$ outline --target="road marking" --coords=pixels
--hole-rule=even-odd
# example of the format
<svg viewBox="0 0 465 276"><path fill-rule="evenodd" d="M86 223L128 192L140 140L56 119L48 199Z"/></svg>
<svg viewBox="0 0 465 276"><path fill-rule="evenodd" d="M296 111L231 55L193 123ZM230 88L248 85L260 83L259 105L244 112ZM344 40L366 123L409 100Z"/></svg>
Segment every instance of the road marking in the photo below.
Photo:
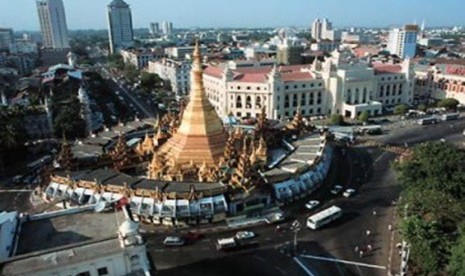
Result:
<svg viewBox="0 0 465 276"><path fill-rule="evenodd" d="M293 257L294 261L308 274L306 275L315 276L297 257Z"/></svg>
<svg viewBox="0 0 465 276"><path fill-rule="evenodd" d="M273 267L281 273L281 274L286 275L287 275L287 272L278 266Z"/></svg>
<svg viewBox="0 0 465 276"><path fill-rule="evenodd" d="M356 265L361 266L386 270L386 266L382 266L370 264L358 262L350 261L343 260L331 258L322 257L318 256L306 255L300 255L301 257L306 258L320 260L324 261L337 262L348 264Z"/></svg>

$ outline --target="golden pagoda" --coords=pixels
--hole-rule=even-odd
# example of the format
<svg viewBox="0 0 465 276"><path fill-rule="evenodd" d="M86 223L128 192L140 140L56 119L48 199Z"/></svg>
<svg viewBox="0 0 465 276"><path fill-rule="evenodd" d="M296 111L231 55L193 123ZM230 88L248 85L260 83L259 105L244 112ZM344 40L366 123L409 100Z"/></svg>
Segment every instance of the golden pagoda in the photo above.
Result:
<svg viewBox="0 0 465 276"><path fill-rule="evenodd" d="M160 148L158 153L165 156L169 166L176 164L180 165L192 163L199 167L205 162L208 167L218 164L224 152L225 146L228 136L218 115L206 96L205 89L203 83L203 71L201 63L201 56L199 46L197 41L193 54L193 67L191 71L191 85L190 100L186 107L183 109L182 116L179 126L170 138Z"/></svg>
<svg viewBox="0 0 465 276"><path fill-rule="evenodd" d="M287 125L287 129L297 131L301 131L304 127L303 117L300 111L300 106L299 106L297 111L293 118L293 120Z"/></svg>

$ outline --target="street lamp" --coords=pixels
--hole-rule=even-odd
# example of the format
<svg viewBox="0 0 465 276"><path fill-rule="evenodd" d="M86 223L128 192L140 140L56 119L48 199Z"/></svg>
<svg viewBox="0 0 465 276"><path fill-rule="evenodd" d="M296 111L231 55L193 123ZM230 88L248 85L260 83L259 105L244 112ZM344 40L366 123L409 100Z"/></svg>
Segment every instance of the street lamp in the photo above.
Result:
<svg viewBox="0 0 465 276"><path fill-rule="evenodd" d="M294 220L291 226L291 231L295 232L294 233L294 254L296 254L297 250L297 234L301 229L301 225L299 221L298 220Z"/></svg>

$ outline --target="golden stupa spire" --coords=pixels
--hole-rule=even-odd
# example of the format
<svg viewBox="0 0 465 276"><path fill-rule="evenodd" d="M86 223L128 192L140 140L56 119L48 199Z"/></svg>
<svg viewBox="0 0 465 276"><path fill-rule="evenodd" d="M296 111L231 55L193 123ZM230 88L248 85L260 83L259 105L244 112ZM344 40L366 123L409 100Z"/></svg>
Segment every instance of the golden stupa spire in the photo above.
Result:
<svg viewBox="0 0 465 276"><path fill-rule="evenodd" d="M218 163L223 154L227 138L227 134L223 126L221 121L206 95L203 80L202 58L199 43L196 42L192 57L193 57L193 63L191 73L190 99L183 111L183 115L176 131L173 135L165 144L161 146L160 151L172 159L176 159L181 164L188 164L192 158L196 165L201 165L205 160L208 166Z"/></svg>

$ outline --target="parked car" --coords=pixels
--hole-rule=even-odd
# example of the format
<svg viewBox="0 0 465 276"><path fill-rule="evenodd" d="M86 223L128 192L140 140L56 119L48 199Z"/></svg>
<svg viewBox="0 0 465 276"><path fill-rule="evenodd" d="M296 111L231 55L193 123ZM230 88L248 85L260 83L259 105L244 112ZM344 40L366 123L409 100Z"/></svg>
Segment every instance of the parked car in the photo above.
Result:
<svg viewBox="0 0 465 276"><path fill-rule="evenodd" d="M347 198L353 196L355 193L356 192L355 189L349 189L351 188L347 189L346 189L343 194L343 196Z"/></svg>
<svg viewBox="0 0 465 276"><path fill-rule="evenodd" d="M235 236L237 240L249 239L254 238L256 236L254 232L250 231L240 231L238 232L237 232Z"/></svg>
<svg viewBox="0 0 465 276"><path fill-rule="evenodd" d="M186 240L184 238L177 236L168 236L164 239L163 244L166 246L183 246L186 244Z"/></svg>
<svg viewBox="0 0 465 276"><path fill-rule="evenodd" d="M305 204L305 208L309 210L311 210L317 207L320 203L319 201L315 200L311 200L309 201Z"/></svg>
<svg viewBox="0 0 465 276"><path fill-rule="evenodd" d="M330 192L335 195L338 195L343 189L344 188L340 185L335 185L331 191Z"/></svg>

